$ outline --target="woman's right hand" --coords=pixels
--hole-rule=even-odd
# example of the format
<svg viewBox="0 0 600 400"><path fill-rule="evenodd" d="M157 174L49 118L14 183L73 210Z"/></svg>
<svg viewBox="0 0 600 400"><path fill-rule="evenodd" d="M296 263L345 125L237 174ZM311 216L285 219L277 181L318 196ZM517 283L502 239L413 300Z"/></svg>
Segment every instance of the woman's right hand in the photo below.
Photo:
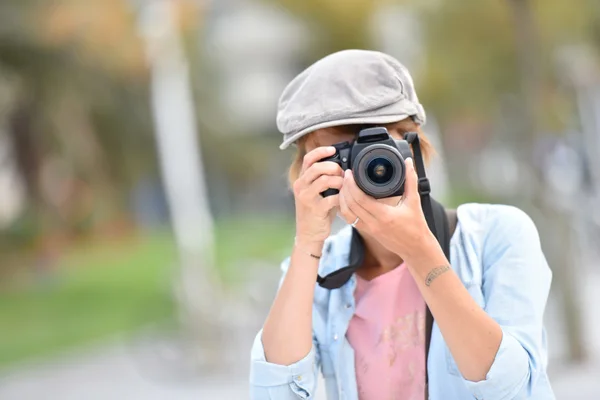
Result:
<svg viewBox="0 0 600 400"><path fill-rule="evenodd" d="M293 185L296 209L296 241L312 248L319 247L319 255L324 241L330 234L332 222L336 215L335 211L339 204L339 194L329 196L324 198L320 194L330 188L339 190L344 180L343 171L339 165L331 161L319 162L321 160L335 154L335 147L328 146L326 147L319 147L307 153L304 157L300 175Z"/></svg>

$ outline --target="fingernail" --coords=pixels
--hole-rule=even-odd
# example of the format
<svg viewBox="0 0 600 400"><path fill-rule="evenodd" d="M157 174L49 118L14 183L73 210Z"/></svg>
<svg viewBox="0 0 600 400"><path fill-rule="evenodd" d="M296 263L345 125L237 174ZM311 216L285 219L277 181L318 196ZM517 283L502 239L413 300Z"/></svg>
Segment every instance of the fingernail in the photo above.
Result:
<svg viewBox="0 0 600 400"><path fill-rule="evenodd" d="M407 165L408 166L412 167L414 166L412 158L407 158L405 161L405 162Z"/></svg>

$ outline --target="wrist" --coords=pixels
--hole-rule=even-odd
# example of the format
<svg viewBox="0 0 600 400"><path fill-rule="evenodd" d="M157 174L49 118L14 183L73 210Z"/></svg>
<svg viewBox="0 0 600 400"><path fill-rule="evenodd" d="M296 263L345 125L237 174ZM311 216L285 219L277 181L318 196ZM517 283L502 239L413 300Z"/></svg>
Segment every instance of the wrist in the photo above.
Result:
<svg viewBox="0 0 600 400"><path fill-rule="evenodd" d="M309 237L295 236L294 247L301 251L301 252L306 253L313 256L313 258L319 258L322 256L322 252L324 245L324 241L320 240L315 240Z"/></svg>
<svg viewBox="0 0 600 400"><path fill-rule="evenodd" d="M449 263L435 236L430 231L419 239L414 246L411 246L411 251L404 258L408 265L416 269L429 268L433 265L443 265Z"/></svg>

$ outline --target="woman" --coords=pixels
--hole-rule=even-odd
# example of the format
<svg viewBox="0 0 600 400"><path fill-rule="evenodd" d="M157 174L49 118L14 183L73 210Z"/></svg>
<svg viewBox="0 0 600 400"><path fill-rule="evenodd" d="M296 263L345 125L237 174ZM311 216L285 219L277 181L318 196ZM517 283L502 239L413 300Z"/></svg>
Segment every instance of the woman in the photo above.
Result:
<svg viewBox="0 0 600 400"><path fill-rule="evenodd" d="M290 170L296 206L296 237L291 256L281 265L285 275L262 331L258 334L252 350L251 391L252 399L314 399L318 369L323 372L328 399L408 399L457 400L554 399L546 373L547 352L543 316L552 277L541 249L537 229L527 215L512 206L465 204L457 209L458 222L452 240L449 261L428 226L421 208L417 177L411 158L407 159L404 196L377 200L360 191L350 171L343 171L335 162L317 162L334 154L333 144L353 140L363 126L384 126L398 140L407 132L418 132L425 157L433 152L419 128L426 120L409 73L396 59L378 52L351 50L331 54L308 68L288 85L279 102L278 126L285 136L281 149L295 143L298 154ZM328 289L315 284L316 278L344 268L357 250L362 252L361 262L353 276L338 289ZM351 225L330 237L331 223L337 212ZM434 319L426 360L425 319L427 307ZM339 194L326 197L319 195L328 188L339 189Z"/></svg>

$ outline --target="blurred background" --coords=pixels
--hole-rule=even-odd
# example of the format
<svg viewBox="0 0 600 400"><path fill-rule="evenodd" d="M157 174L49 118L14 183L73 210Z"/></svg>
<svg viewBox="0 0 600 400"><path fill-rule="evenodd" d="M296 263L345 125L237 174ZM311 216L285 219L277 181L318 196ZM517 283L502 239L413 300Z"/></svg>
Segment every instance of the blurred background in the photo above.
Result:
<svg viewBox="0 0 600 400"><path fill-rule="evenodd" d="M0 4L0 399L179 399L248 398L249 348L267 313L279 278L279 263L291 250L294 228L293 200L285 176L294 151L278 151L281 138L275 126L276 101L285 84L319 57L346 48L377 49L398 57L412 72L429 120L424 128L439 152L430 170L434 196L452 207L467 202L495 202L517 205L536 221L555 278L546 314L550 350L549 371L558 399L600 399L600 265L600 50L600 3L596 0L377 0L102 0L3 0Z"/></svg>

